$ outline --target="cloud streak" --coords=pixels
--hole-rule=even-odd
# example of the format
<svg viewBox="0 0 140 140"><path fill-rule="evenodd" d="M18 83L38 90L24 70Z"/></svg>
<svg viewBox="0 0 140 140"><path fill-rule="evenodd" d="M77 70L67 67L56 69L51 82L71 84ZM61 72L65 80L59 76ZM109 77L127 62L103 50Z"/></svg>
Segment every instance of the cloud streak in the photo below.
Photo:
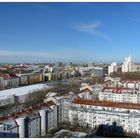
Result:
<svg viewBox="0 0 140 140"><path fill-rule="evenodd" d="M112 39L107 35L103 33L98 31L97 29L100 27L101 23L101 22L98 21L98 22L90 24L84 24L77 26L74 27L74 29L75 29L82 32L86 32L91 34L95 36L97 36L106 40L109 41Z"/></svg>
<svg viewBox="0 0 140 140"><path fill-rule="evenodd" d="M86 52L78 52L74 50L72 50L66 49L68 50L63 50L55 52L34 52L16 51L0 50L0 62L21 62L25 61L32 62L44 62L48 61L52 62L57 61L77 61L86 59L86 57L89 53L88 51Z"/></svg>

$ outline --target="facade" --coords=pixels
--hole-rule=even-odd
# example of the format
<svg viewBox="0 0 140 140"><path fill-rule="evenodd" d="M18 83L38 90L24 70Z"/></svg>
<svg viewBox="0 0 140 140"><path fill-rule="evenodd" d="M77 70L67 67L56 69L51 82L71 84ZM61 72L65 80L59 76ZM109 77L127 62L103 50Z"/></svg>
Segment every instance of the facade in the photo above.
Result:
<svg viewBox="0 0 140 140"><path fill-rule="evenodd" d="M103 68L99 67L94 67L92 71L92 76L98 77L102 77L103 75Z"/></svg>
<svg viewBox="0 0 140 140"><path fill-rule="evenodd" d="M127 88L118 88L110 87L106 87L97 95L99 96L99 100L113 101L116 102L125 102L136 103L140 103L140 91L138 90Z"/></svg>
<svg viewBox="0 0 140 140"><path fill-rule="evenodd" d="M108 74L108 66L104 66L103 69L103 74L104 76Z"/></svg>
<svg viewBox="0 0 140 140"><path fill-rule="evenodd" d="M57 110L58 108L57 113L57 117L58 123L66 122L69 121L69 110L71 102L73 99L78 98L78 96L77 96L72 93L70 94L66 94L62 96L57 96L49 97L43 101L47 103L49 101L53 101L57 106Z"/></svg>
<svg viewBox="0 0 140 140"><path fill-rule="evenodd" d="M23 74L25 75L21 74L17 75L19 76L19 84L22 85L27 85L28 83L28 75Z"/></svg>
<svg viewBox="0 0 140 140"><path fill-rule="evenodd" d="M81 90L78 94L78 96L82 99L93 99L93 93L88 89L84 89L86 90Z"/></svg>
<svg viewBox="0 0 140 140"><path fill-rule="evenodd" d="M85 83L82 83L80 89L80 93L81 93L83 94L78 94L79 97L83 99L92 99L90 98L94 99L98 99L98 93L102 91L104 87L105 86L101 84L89 85ZM87 93L88 92L90 93Z"/></svg>
<svg viewBox="0 0 140 140"><path fill-rule="evenodd" d="M136 66L133 62L131 56L127 57L126 56L123 64L122 67L122 72L133 72L137 71Z"/></svg>
<svg viewBox="0 0 140 140"><path fill-rule="evenodd" d="M43 74L39 73L29 73L25 74L16 74L19 78L19 84L22 85L32 84L44 82L44 78Z"/></svg>
<svg viewBox="0 0 140 140"><path fill-rule="evenodd" d="M19 78L17 77L13 77L11 78L7 80L6 79L7 84L6 87L9 88L14 88L19 87Z"/></svg>
<svg viewBox="0 0 140 140"><path fill-rule="evenodd" d="M64 72L60 72L48 73L44 73L43 75L44 77L44 81L52 81L65 79L69 78L71 75L72 74L68 71L62 71Z"/></svg>
<svg viewBox="0 0 140 140"><path fill-rule="evenodd" d="M0 117L0 138L18 138L19 136L19 126L18 125L13 118L9 118L6 116L4 117Z"/></svg>
<svg viewBox="0 0 140 140"><path fill-rule="evenodd" d="M44 81L43 76L42 74L29 74L28 77L28 83L31 84L39 83Z"/></svg>
<svg viewBox="0 0 140 140"><path fill-rule="evenodd" d="M0 90L4 89L6 86L6 82L2 76L0 78Z"/></svg>
<svg viewBox="0 0 140 140"><path fill-rule="evenodd" d="M118 63L114 62L109 66L108 67L108 73L109 75L113 73L113 72L117 72L117 64Z"/></svg>
<svg viewBox="0 0 140 140"><path fill-rule="evenodd" d="M39 113L41 118L41 136L45 136L49 130L50 130L57 127L57 106L55 105L51 105L50 107L44 108L40 110L39 109Z"/></svg>
<svg viewBox="0 0 140 140"><path fill-rule="evenodd" d="M101 124L108 124L110 125L114 122L123 127L123 129L127 132L132 132L140 134L140 109L139 105L135 104L125 103L119 103L103 101L87 100L76 100L72 102L69 113L69 119L71 123L73 123L78 122L80 125L89 127L94 128L95 126L99 126Z"/></svg>
<svg viewBox="0 0 140 140"><path fill-rule="evenodd" d="M41 130L40 125L40 117L39 115L37 116L32 117L30 116L25 116L17 118L16 121L19 126L19 137L22 138L33 138L40 137Z"/></svg>
<svg viewBox="0 0 140 140"><path fill-rule="evenodd" d="M51 101L47 103L41 103L34 106L31 106L21 111L15 113L11 115L5 116L0 117L0 137L9 137L30 138L36 138L41 136L45 136L48 132L50 130L57 127L57 106Z"/></svg>
<svg viewBox="0 0 140 140"><path fill-rule="evenodd" d="M130 88L140 90L140 81L138 80L128 80L122 81L123 80L119 81L115 81L117 82L113 81L111 82L113 86L121 87L126 88Z"/></svg>

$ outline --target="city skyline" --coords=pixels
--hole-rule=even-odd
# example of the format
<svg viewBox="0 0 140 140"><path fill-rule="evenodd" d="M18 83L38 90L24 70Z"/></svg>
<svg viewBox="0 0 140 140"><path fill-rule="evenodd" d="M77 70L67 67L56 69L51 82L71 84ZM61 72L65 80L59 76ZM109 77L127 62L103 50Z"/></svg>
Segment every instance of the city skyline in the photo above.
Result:
<svg viewBox="0 0 140 140"><path fill-rule="evenodd" d="M52 62L59 61L88 62L103 62L110 63L114 61L119 62L123 62L125 56L131 54L134 62L140 62L140 58L138 52L140 51L139 44L140 46L139 39L140 30L139 26L140 20L139 12L140 14L139 6L140 8L140 3L111 3L113 2L106 3L102 2L102 3L93 2L89 3L85 2L72 3L55 3L47 2L39 3L41 2L33 3L17 3L0 3L0 11L1 15L0 24L0 63L11 62Z"/></svg>

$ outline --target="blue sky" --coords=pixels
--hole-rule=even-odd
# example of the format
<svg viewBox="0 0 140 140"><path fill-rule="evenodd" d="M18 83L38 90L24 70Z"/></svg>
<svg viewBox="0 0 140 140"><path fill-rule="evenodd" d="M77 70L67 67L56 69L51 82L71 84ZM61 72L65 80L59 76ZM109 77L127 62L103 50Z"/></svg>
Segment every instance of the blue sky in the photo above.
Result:
<svg viewBox="0 0 140 140"><path fill-rule="evenodd" d="M47 62L62 61L66 62L70 61L77 62L112 62L112 61L123 62L125 56L132 55L133 60L136 62L140 62L140 54L139 56L140 48L140 3L99 3L91 2L93 3L84 3L80 2L76 3L48 3L50 2L42 3L37 2L35 3L31 3L0 3L0 62Z"/></svg>

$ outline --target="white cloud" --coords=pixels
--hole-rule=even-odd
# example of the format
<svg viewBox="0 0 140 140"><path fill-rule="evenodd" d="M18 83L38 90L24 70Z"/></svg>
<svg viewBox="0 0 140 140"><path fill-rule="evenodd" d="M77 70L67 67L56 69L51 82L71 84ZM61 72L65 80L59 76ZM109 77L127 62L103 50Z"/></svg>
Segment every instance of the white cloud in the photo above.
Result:
<svg viewBox="0 0 140 140"><path fill-rule="evenodd" d="M97 36L105 39L109 41L111 40L109 36L101 32L97 31L97 28L99 28L101 24L101 22L99 21L95 22L97 23L88 24L84 24L77 26L73 27L79 31L83 32L87 32L95 36Z"/></svg>

